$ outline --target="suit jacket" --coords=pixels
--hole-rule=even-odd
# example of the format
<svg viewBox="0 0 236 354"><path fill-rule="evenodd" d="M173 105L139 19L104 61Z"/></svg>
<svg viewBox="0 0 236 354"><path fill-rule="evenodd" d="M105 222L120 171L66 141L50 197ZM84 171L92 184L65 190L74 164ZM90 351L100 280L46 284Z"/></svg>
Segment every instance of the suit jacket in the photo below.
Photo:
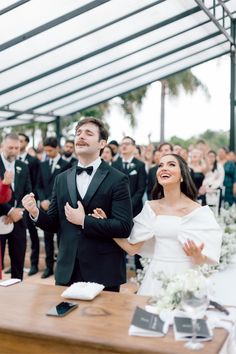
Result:
<svg viewBox="0 0 236 354"><path fill-rule="evenodd" d="M23 162L28 165L30 176L32 187L33 192L36 193L36 189L38 173L40 161L36 158L32 156L29 154L27 154L25 159Z"/></svg>
<svg viewBox="0 0 236 354"><path fill-rule="evenodd" d="M54 170L53 175L51 172L51 168L49 164L49 160L44 161L39 164L39 170L36 190L39 201L47 200L51 200L53 187L56 176L70 167L70 166L66 161L61 158L60 158Z"/></svg>
<svg viewBox="0 0 236 354"><path fill-rule="evenodd" d="M61 237L55 275L57 284L63 285L69 282L72 274L76 257L78 257L80 265L80 269L83 279L87 281L100 283L106 286L116 286L126 282L126 274L125 253L115 242L112 237L128 237L131 231L132 224L132 210L128 182L127 177L104 162L102 162L96 172L88 188L86 195L81 199L76 186L76 166L73 167L57 176L55 182L51 203L47 213L41 210L36 224L43 229L52 232L60 232ZM67 201L73 208L77 208L77 201L80 200L85 208L85 213L84 228L73 224L68 221L65 216L64 207ZM98 219L88 216L97 207L103 208L107 216L107 219Z"/></svg>
<svg viewBox="0 0 236 354"><path fill-rule="evenodd" d="M14 192L12 189L12 196L9 202L1 205L0 208L0 215L5 215L9 212L12 207L22 207L22 205L21 201L24 196L32 191L31 183L30 178L28 167L25 163L18 160L16 160L15 163L14 189ZM3 179L5 171L5 167L2 160L1 155L0 158L0 178Z"/></svg>
<svg viewBox="0 0 236 354"><path fill-rule="evenodd" d="M112 166L116 168L122 172L128 175L129 180L130 184L130 191L132 200L133 214L134 218L142 209L143 204L142 201L143 195L145 191L146 187L146 180L147 176L145 168L145 164L141 161L135 158L132 159L130 168L126 171L123 167L122 158L120 157L114 162L113 162Z"/></svg>
<svg viewBox="0 0 236 354"><path fill-rule="evenodd" d="M76 157L72 156L70 160L71 161L64 160L71 166L69 167L73 167L73 166L78 164L78 159Z"/></svg>
<svg viewBox="0 0 236 354"><path fill-rule="evenodd" d="M156 166L151 167L148 173L147 190L147 194L148 200L152 200L153 199L152 196L152 191L154 186L156 182L156 173L158 168L157 164Z"/></svg>

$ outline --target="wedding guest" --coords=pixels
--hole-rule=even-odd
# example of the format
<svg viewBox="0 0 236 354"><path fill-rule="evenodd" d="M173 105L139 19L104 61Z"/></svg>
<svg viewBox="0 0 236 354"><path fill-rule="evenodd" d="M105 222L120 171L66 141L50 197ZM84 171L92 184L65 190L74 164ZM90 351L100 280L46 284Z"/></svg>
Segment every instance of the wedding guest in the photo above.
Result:
<svg viewBox="0 0 236 354"><path fill-rule="evenodd" d="M10 186L13 181L13 173L8 171L5 171L4 176L2 181L0 178L0 204L6 203L7 202L11 199L12 195L12 191ZM2 250L1 239L0 242L0 279L2 279ZM1 214L1 210L0 208L0 212ZM0 232L1 234L1 230Z"/></svg>
<svg viewBox="0 0 236 354"><path fill-rule="evenodd" d="M51 202L52 196L53 186L57 175L58 175L71 166L63 159L59 153L59 144L56 137L49 137L44 140L44 151L47 155L48 159L40 163L39 167L39 171L37 183L37 193L40 204L41 210L48 211ZM44 230L45 256L45 260L46 266L41 278L47 278L54 274L53 266L54 268L54 234L48 230ZM59 244L60 235L57 232L57 243Z"/></svg>
<svg viewBox="0 0 236 354"><path fill-rule="evenodd" d="M186 161L187 165L189 161L189 156L188 149L184 148L182 148L180 154L180 156Z"/></svg>
<svg viewBox="0 0 236 354"><path fill-rule="evenodd" d="M113 161L114 154L112 149L110 145L106 145L103 150L101 156L102 159L111 166Z"/></svg>
<svg viewBox="0 0 236 354"><path fill-rule="evenodd" d="M174 145L173 148L173 153L174 153L181 156L182 147L179 145Z"/></svg>
<svg viewBox="0 0 236 354"><path fill-rule="evenodd" d="M92 118L86 118L79 121L76 128L75 145L76 154L79 160L78 165L71 168L56 177L49 209L47 213L37 208L35 200L32 194L23 197L23 205L37 221L37 225L45 230L52 232L60 231L61 237L55 275L57 285L70 285L75 282L81 281L90 282L96 282L104 285L106 290L119 291L120 285L126 281L126 268L124 251L113 241L112 237L129 237L132 225L132 214L128 177L100 159L100 152L107 143L108 133L102 121ZM109 219L96 221L90 214L97 206L101 206L107 215Z"/></svg>
<svg viewBox="0 0 236 354"><path fill-rule="evenodd" d="M224 194L223 197L224 202L229 203L227 204L231 205L235 202L236 190L236 170L235 163L231 161L228 160L228 153L229 151L227 147L223 147L218 150L218 160L220 164L224 167L225 175L223 184L225 188Z"/></svg>
<svg viewBox="0 0 236 354"><path fill-rule="evenodd" d="M4 179L0 179L0 204L2 204L7 202L11 199L12 195L11 184L12 184L14 179L13 174L13 173L9 171L5 171L3 178Z"/></svg>
<svg viewBox="0 0 236 354"><path fill-rule="evenodd" d="M206 161L203 156L203 154L201 150L195 148L191 151L190 156L189 163L189 167L191 170L191 175L194 183L198 192L198 199L204 206L204 199L200 193L200 188L202 185L205 175L209 168L207 165Z"/></svg>
<svg viewBox="0 0 236 354"><path fill-rule="evenodd" d="M229 151L228 156L228 160L233 162L236 163L236 155L234 151Z"/></svg>
<svg viewBox="0 0 236 354"><path fill-rule="evenodd" d="M12 191L12 198L6 203L0 205L1 214L6 216L7 222L14 223L14 227L11 233L0 236L2 244L2 259L4 256L6 241L8 241L9 250L9 254L11 262L11 277L16 278L23 279L23 273L26 245L26 231L25 224L23 221L23 210L21 202L24 195L32 191L28 166L21 161L17 160L20 150L20 145L19 136L13 133L9 133L4 137L2 151L0 158L0 176L3 180L5 171L10 171L14 176L14 180L11 185Z"/></svg>
<svg viewBox="0 0 236 354"><path fill-rule="evenodd" d="M225 175L223 166L217 161L217 155L215 151L213 150L209 150L207 154L207 155L209 170L205 175L202 185L199 190L199 194L204 198L204 204L213 205L211 206L218 204L218 208L220 208L220 198L223 186L224 178Z"/></svg>
<svg viewBox="0 0 236 354"><path fill-rule="evenodd" d="M115 239L122 249L131 254L138 254L151 259L150 263L138 292L140 295L157 296L163 284L152 275L157 272L162 272L169 277L182 272L197 265L205 264L213 264L219 261L221 251L222 231L216 221L213 213L208 206L201 206L196 202L197 192L186 163L181 157L175 154L169 154L161 158L157 173L157 183L153 192L153 200L146 202L141 213L134 218L134 225L131 233L129 239ZM102 208L93 210L93 217L98 218L105 218L106 216Z"/></svg>
<svg viewBox="0 0 236 354"><path fill-rule="evenodd" d="M113 161L116 161L119 156L120 156L119 153L119 145L117 141L115 140L111 140L108 145L110 145L111 149L112 147L113 153Z"/></svg>
<svg viewBox="0 0 236 354"><path fill-rule="evenodd" d="M147 173L148 173L150 169L153 165L153 159L154 149L154 145L151 143L150 142L146 148L145 148L143 156L143 161L145 164L145 168Z"/></svg>
<svg viewBox="0 0 236 354"><path fill-rule="evenodd" d="M121 156L114 162L112 166L127 175L129 179L130 192L132 201L133 216L135 216L141 211L143 204L143 200L142 200L146 187L146 179L147 177L144 163L134 157L134 152L136 148L135 141L134 139L126 135L122 140L120 147L120 152ZM139 257L137 255L135 258L135 264L136 270L142 268L142 267L139 261Z"/></svg>
<svg viewBox="0 0 236 354"><path fill-rule="evenodd" d="M158 164L154 165L149 171L147 181L147 196L148 200L151 200L152 198L152 191L156 182L156 173L158 168ZM163 156L167 154L172 153L173 149L173 145L167 142L164 142L158 146L159 158L159 159Z"/></svg>
<svg viewBox="0 0 236 354"><path fill-rule="evenodd" d="M18 159L23 162L27 165L29 169L30 177L32 188L33 193L37 196L36 189L37 179L39 167L39 162L37 158L32 156L27 152L27 148L30 140L27 135L23 133L19 133L20 149L20 154L18 155ZM26 224L29 231L30 238L31 242L31 254L30 258L31 266L28 275L30 276L36 274L38 271L39 256L40 248L40 244L37 229L32 221L26 213Z"/></svg>
<svg viewBox="0 0 236 354"><path fill-rule="evenodd" d="M139 160L142 161L143 161L141 147L138 145L136 145L136 148L134 152L134 157Z"/></svg>
<svg viewBox="0 0 236 354"><path fill-rule="evenodd" d="M71 166L75 164L77 164L78 160L77 159L74 155L74 141L69 139L67 139L62 149L62 156L61 156L66 162L70 163Z"/></svg>

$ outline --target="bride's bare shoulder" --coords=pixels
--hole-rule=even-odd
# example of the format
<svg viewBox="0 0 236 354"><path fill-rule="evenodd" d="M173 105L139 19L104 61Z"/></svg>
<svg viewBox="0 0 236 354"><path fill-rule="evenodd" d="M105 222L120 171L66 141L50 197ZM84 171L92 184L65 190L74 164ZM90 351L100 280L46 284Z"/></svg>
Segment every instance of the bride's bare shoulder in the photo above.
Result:
<svg viewBox="0 0 236 354"><path fill-rule="evenodd" d="M151 208L154 212L156 214L158 214L161 209L161 204L159 200L150 200L152 201L148 201L148 203Z"/></svg>
<svg viewBox="0 0 236 354"><path fill-rule="evenodd" d="M194 209L197 208L201 208L202 207L198 202L192 201L188 204Z"/></svg>

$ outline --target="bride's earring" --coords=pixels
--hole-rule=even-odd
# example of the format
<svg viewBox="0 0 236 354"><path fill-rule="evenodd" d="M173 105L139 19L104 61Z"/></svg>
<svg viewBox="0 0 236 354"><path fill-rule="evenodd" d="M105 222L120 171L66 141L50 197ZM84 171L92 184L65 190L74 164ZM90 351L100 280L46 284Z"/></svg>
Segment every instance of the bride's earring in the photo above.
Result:
<svg viewBox="0 0 236 354"><path fill-rule="evenodd" d="M181 176L180 182L182 183L183 182L183 178Z"/></svg>

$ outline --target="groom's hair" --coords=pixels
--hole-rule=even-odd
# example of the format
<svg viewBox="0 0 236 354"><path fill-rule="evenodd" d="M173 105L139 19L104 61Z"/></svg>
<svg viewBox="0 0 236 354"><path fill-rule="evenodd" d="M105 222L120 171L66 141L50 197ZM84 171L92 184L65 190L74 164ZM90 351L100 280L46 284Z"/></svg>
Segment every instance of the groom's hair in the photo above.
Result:
<svg viewBox="0 0 236 354"><path fill-rule="evenodd" d="M178 162L180 168L181 174L182 179L180 185L181 192L191 199L195 201L197 197L198 193L194 183L191 176L190 170L185 160L180 156L176 154L172 153L171 154L164 155L167 156L169 155L174 157ZM152 191L152 196L154 200L156 199L160 199L164 197L164 193L163 188L161 184L160 185L158 181L156 178L156 182Z"/></svg>
<svg viewBox="0 0 236 354"><path fill-rule="evenodd" d="M76 132L82 125L86 124L91 123L97 126L99 131L99 141L102 140L108 140L108 131L105 126L103 122L103 121L100 120L92 117L87 117L79 121L75 129Z"/></svg>

